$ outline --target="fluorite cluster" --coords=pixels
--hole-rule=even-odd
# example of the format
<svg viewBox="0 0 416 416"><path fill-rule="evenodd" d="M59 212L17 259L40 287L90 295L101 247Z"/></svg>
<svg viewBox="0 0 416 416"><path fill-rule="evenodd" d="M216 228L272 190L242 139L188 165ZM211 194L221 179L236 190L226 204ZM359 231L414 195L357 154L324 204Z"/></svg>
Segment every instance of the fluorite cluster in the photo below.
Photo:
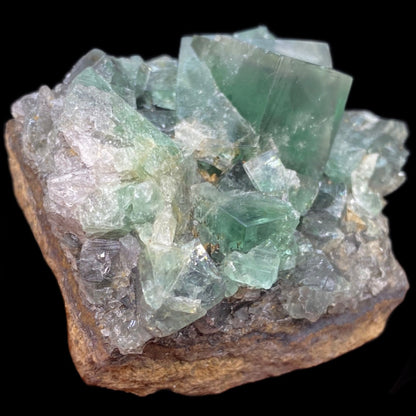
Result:
<svg viewBox="0 0 416 416"><path fill-rule="evenodd" d="M387 222L381 212L385 203L383 196L395 190L404 180L406 126L403 122L383 119L367 111L344 111L352 78L333 69L328 45L320 42L277 39L264 26L230 35L207 35L182 38L178 60L164 55L145 62L139 55L119 59L96 49L85 55L53 90L45 86L17 101L11 110L22 134L22 153L42 186L43 205L54 234L73 269L86 306L91 312L109 351L117 350L122 354L140 353L148 340L173 334L207 314L216 305L252 291L257 296L270 291L281 318L316 321L325 315L354 311L360 302L378 294L404 274L391 253Z"/></svg>

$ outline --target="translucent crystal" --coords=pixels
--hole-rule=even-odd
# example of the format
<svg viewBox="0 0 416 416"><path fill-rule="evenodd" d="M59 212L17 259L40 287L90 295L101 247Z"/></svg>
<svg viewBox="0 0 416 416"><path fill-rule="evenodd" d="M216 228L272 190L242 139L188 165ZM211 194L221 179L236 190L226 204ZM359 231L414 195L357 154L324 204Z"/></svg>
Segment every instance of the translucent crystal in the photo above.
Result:
<svg viewBox="0 0 416 416"><path fill-rule="evenodd" d="M262 144L271 138L276 145L281 159L286 168L314 177L320 176L325 166L332 142L342 117L345 104L352 81L350 77L325 67L314 65L282 55L277 55L231 37L219 36L212 39L195 36L191 45L198 57L210 70L220 90L261 136Z"/></svg>
<svg viewBox="0 0 416 416"><path fill-rule="evenodd" d="M311 209L315 211L325 211L337 218L341 218L343 214L345 207L347 199L347 188L345 184L341 183L337 183L324 176L321 180L319 191Z"/></svg>
<svg viewBox="0 0 416 416"><path fill-rule="evenodd" d="M248 42L258 47L271 52L319 65L330 67L332 67L332 61L328 44L323 42L310 41L291 39L285 39L277 38L264 26L260 26L256 28L235 33L234 35L237 39Z"/></svg>
<svg viewBox="0 0 416 416"><path fill-rule="evenodd" d="M235 251L226 256L223 262L223 273L230 279L244 285L255 288L260 288L269 289L276 282L278 275L280 260L279 252L273 241L269 240L265 240L264 242L254 247L246 253Z"/></svg>
<svg viewBox="0 0 416 416"><path fill-rule="evenodd" d="M92 86L107 92L113 91L135 108L137 95L143 92L147 81L147 75L148 71L141 57L137 56L133 56L129 58L117 58L107 55L102 50L94 49L84 56L67 76L64 82L74 84L78 83L87 86Z"/></svg>
<svg viewBox="0 0 416 416"><path fill-rule="evenodd" d="M238 193L228 192L220 193L213 186L210 190L206 185L202 188L199 186L193 190L197 193L198 209L195 216L198 222L197 228L199 232L201 240L204 244L218 244L218 248L223 254L236 250L246 252L267 239L282 235L292 235L299 221L299 215L290 204L274 197L270 197L256 192Z"/></svg>
<svg viewBox="0 0 416 416"><path fill-rule="evenodd" d="M115 263L120 250L120 245L119 241L108 240L104 239L97 239L93 240L87 240L83 246L80 255L79 266L82 277L86 280L92 282L102 282L106 279L110 280L112 276Z"/></svg>
<svg viewBox="0 0 416 416"><path fill-rule="evenodd" d="M244 168L256 188L261 192L275 195L282 199L288 200L290 189L298 189L300 186L300 181L296 171L286 169L275 150L271 150L253 158L244 164Z"/></svg>
<svg viewBox="0 0 416 416"><path fill-rule="evenodd" d="M281 297L283 305L291 316L295 318L306 318L312 321L316 321L327 310L329 306L335 304L339 298L343 298L344 294L348 292L349 288L349 283L338 271L331 263L322 251L318 250L314 250L312 244L307 240L303 240L301 244L302 248L301 252L298 258L294 276L294 281L286 291L283 291ZM309 255L313 252L313 256Z"/></svg>
<svg viewBox="0 0 416 416"><path fill-rule="evenodd" d="M224 298L225 294L225 282L221 277L214 263L198 240L194 240L180 247L166 246L155 244L148 245L147 251L148 261L151 272L146 274L142 283L143 295L147 305L144 309L150 308L152 312L147 314L145 320L150 331L156 336L165 335L172 333L194 321L205 314L207 310Z"/></svg>
<svg viewBox="0 0 416 416"><path fill-rule="evenodd" d="M159 244L168 245L166 246L172 245L175 235L177 222L172 210L172 206L166 206L158 215L153 223L152 241Z"/></svg>
<svg viewBox="0 0 416 416"><path fill-rule="evenodd" d="M217 188L222 191L230 191L234 190L249 191L255 191L256 189L249 177L244 167L242 162L238 162L231 168L223 172L219 179Z"/></svg>
<svg viewBox="0 0 416 416"><path fill-rule="evenodd" d="M369 183L374 172L379 154L374 154L365 155L359 165L351 174L351 180L352 196L357 203L371 215L375 216L380 212L384 205L381 196L369 188Z"/></svg>
<svg viewBox="0 0 416 416"><path fill-rule="evenodd" d="M176 81L177 73L177 60L167 56L161 56L146 62L150 69L150 72L147 87L151 94L152 100L152 104L158 107L171 110L175 110Z"/></svg>
<svg viewBox="0 0 416 416"><path fill-rule="evenodd" d="M177 115L179 123L175 135L176 141L189 151L195 151L197 157L211 162L215 166L222 169L230 166L232 162L239 154L238 143L250 143L254 149L256 143L255 134L250 125L240 114L218 87L208 66L199 59L192 46L192 38L182 38L179 58L178 75L176 97Z"/></svg>
<svg viewBox="0 0 416 416"><path fill-rule="evenodd" d="M306 212L312 204L318 190L318 182L291 169L286 169L278 156L278 152L274 149L268 151L253 158L246 162L243 166L255 188L264 193L275 196L292 204L295 209L302 213Z"/></svg>
<svg viewBox="0 0 416 416"><path fill-rule="evenodd" d="M331 179L350 185L352 172L356 169L365 155L370 154L378 154L378 159L371 180L371 188L382 195L386 195L392 192L404 182L405 178L402 168L408 156L408 151L403 147L408 134L406 124L400 121L383 119L367 111L346 111L343 118L339 131L335 138L325 171Z"/></svg>

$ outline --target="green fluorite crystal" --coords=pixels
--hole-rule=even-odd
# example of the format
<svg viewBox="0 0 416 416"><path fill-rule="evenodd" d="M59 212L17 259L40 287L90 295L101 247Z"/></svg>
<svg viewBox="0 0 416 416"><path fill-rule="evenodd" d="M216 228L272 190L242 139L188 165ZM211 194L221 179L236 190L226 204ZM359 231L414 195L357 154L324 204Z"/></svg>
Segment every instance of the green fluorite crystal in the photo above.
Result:
<svg viewBox="0 0 416 416"><path fill-rule="evenodd" d="M256 287L268 289L276 282L280 264L280 257L278 245L271 239L265 239L263 242L254 247L246 253L236 250L227 255L223 262L223 272L234 282L252 287ZM238 284L233 287L238 289Z"/></svg>
<svg viewBox="0 0 416 416"><path fill-rule="evenodd" d="M329 67L332 67L332 60L328 44L323 42L288 39L278 39L264 26L260 26L256 28L235 33L234 37L240 40L247 42L265 50L280 55L282 55L318 65Z"/></svg>
<svg viewBox="0 0 416 416"><path fill-rule="evenodd" d="M198 222L200 237L203 243L218 244L220 252L224 254L237 250L245 253L269 238L279 238L283 235L292 235L299 221L299 214L290 204L280 199L255 192L220 192L208 183L193 186L195 196L194 202L196 206L194 217Z"/></svg>
<svg viewBox="0 0 416 416"><path fill-rule="evenodd" d="M270 150L251 159L244 164L244 168L256 189L264 194L273 195L283 200L289 201L298 212L303 213L307 211L312 203L318 190L319 184L315 179L286 168L279 158L276 150Z"/></svg>
<svg viewBox="0 0 416 416"><path fill-rule="evenodd" d="M253 127L260 137L260 147L267 148L271 139L279 149L280 158L287 168L314 177L319 177L323 170L327 161L332 141L339 125L352 81L350 77L326 67L315 65L286 56L269 52L250 43L241 41L231 37L219 36L212 39L204 37L195 37L191 45L200 59L209 69L219 89L238 111Z"/></svg>
<svg viewBox="0 0 416 416"><path fill-rule="evenodd" d="M182 38L178 59L163 55L145 62L140 56L116 58L95 49L82 58L60 84L51 91L47 86L13 104L13 114L23 128L23 151L44 186L44 203L48 217L72 264L77 264L79 285L110 347L125 353L140 351L147 340L172 334L206 314L208 310L241 288L276 290L276 299L291 318L317 320L321 315L347 307L354 308L360 299L381 290L388 283L375 277L387 261L380 253L390 253L385 241L388 230L380 213L384 205L383 196L397 188L405 178L401 169L408 155L403 146L408 131L402 122L382 119L366 111L343 112L352 78L334 70L327 43L277 38L263 26L231 35L205 35Z"/></svg>

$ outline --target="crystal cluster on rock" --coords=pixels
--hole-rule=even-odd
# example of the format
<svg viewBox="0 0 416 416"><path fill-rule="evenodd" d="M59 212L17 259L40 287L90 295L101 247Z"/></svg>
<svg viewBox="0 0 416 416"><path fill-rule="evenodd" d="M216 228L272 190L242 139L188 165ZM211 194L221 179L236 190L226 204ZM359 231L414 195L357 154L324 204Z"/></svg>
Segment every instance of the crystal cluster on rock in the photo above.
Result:
<svg viewBox="0 0 416 416"><path fill-rule="evenodd" d="M264 26L230 35L203 35L182 38L178 60L164 55L145 62L140 56L117 58L93 49L76 64L60 85L52 89L45 86L15 102L11 111L22 129L24 156L42 183L44 205L51 227L70 263L74 265L83 300L92 313L109 350L127 354L141 352L147 340L173 334L207 314L214 306L238 294L240 290L273 291L284 316L316 322L321 316L355 309L362 300L374 296L393 283L390 277L402 271L391 253L387 222L382 213L385 195L395 190L404 180L406 126L403 122L384 119L366 111L344 111L352 78L333 69L328 44L319 42L277 39Z"/></svg>

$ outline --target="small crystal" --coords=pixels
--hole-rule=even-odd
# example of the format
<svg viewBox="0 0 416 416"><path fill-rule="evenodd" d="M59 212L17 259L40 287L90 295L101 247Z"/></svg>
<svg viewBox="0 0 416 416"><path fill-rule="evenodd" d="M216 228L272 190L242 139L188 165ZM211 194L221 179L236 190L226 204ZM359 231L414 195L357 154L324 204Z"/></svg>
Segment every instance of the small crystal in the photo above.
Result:
<svg viewBox="0 0 416 416"><path fill-rule="evenodd" d="M225 257L223 264L223 273L230 279L244 285L255 288L259 288L270 289L272 285L276 282L278 275L280 260L280 255L272 240L265 240L264 242L254 247L246 253L242 253L238 251L234 251Z"/></svg>

